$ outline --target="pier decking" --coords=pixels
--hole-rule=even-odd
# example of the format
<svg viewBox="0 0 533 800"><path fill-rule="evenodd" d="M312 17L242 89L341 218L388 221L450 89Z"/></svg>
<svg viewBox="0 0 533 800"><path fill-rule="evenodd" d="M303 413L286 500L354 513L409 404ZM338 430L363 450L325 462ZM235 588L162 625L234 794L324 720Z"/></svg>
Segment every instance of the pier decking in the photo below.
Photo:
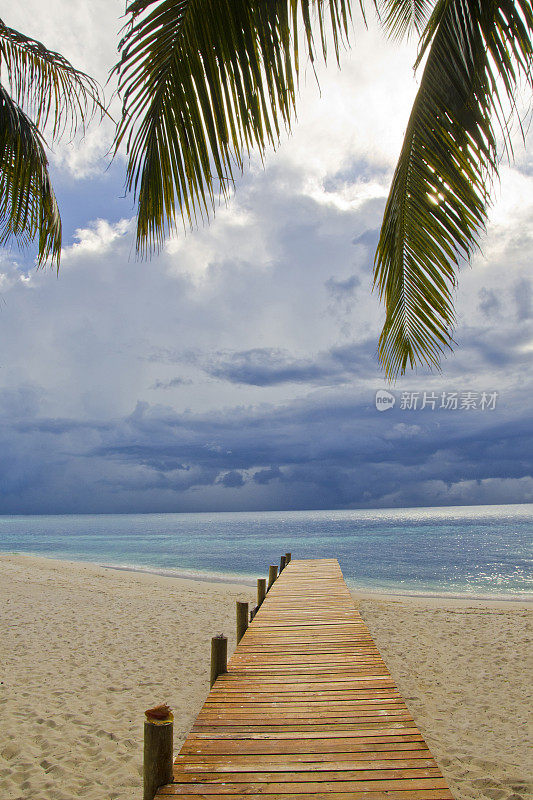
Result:
<svg viewBox="0 0 533 800"><path fill-rule="evenodd" d="M291 561L275 582L228 664L228 673L219 676L175 762L174 783L161 787L156 796L160 800L169 800L169 796L178 796L184 800L237 800L267 796L268 800L300 800L323 797L329 800L454 800L353 602L336 559Z"/></svg>

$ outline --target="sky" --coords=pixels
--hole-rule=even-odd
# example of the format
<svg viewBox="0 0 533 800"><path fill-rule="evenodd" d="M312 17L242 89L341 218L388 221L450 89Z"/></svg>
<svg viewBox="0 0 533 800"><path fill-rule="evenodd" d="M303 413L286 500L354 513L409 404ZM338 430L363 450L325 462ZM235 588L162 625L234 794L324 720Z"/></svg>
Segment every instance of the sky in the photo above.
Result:
<svg viewBox="0 0 533 800"><path fill-rule="evenodd" d="M134 251L135 208L132 197L124 194L125 159L122 153L110 164L111 123L93 121L82 141L55 144L49 160L64 224L64 249L59 273L34 268L34 251L0 250L0 514L157 512L426 506L533 502L533 292L531 270L533 235L533 135L516 143L514 164L503 164L481 252L461 269L456 295L455 351L444 360L440 374L418 369L389 386L377 359L377 342L385 314L372 287L372 264L384 204L418 81L412 70L417 47L388 42L372 21L367 31L356 17L354 47L336 64L318 70L319 86L308 64L303 70L295 128L262 163L253 155L227 206L220 206L211 225L175 236L152 261L137 261ZM104 84L114 63L124 4L115 0L28 0L23 4L5 0L3 22L43 41Z"/></svg>

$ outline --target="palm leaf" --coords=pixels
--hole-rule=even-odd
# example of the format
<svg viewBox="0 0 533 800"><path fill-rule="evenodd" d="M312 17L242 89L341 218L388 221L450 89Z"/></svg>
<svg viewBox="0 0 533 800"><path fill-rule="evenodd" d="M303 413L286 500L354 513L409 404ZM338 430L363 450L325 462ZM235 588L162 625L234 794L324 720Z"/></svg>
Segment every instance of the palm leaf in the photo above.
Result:
<svg viewBox="0 0 533 800"><path fill-rule="evenodd" d="M522 75L531 83L533 15L530 0L439 0L424 32L419 60L428 55L388 198L375 260L375 282L386 305L386 318L379 342L379 357L390 379L421 362L439 368L441 355L451 347L454 317L452 292L456 281L456 267L473 253L485 225L492 179L498 168L497 132L500 128L509 144L509 130L503 107L506 98L513 106L515 86Z"/></svg>
<svg viewBox="0 0 533 800"><path fill-rule="evenodd" d="M15 101L34 122L41 132L50 121L53 140L63 134L67 128L71 136L79 126L83 127L90 114L98 107L105 114L97 82L81 71L73 67L71 63L60 54L49 50L42 44L7 26L0 19L0 74L2 83Z"/></svg>
<svg viewBox="0 0 533 800"><path fill-rule="evenodd" d="M24 246L38 236L38 262L40 266L49 259L58 266L61 252L61 220L50 180L42 132L49 125L52 139L58 139L66 130L72 136L80 126L84 128L86 121L97 107L105 114L97 82L76 68L60 54L46 49L42 44L7 26L0 19L0 113L2 128L0 135L0 244L6 244L12 237Z"/></svg>
<svg viewBox="0 0 533 800"><path fill-rule="evenodd" d="M23 245L38 237L38 260L41 265L49 258L58 263L61 249L61 222L55 197L50 181L43 139L37 127L11 98L0 84L0 245L5 245L13 236Z"/></svg>
<svg viewBox="0 0 533 800"><path fill-rule="evenodd" d="M341 43L349 38L350 0L288 0L284 2L251 2L247 0L136 0L127 7L129 21L119 48L122 57L116 66L123 103L123 113L115 141L115 152L125 142L128 155L126 186L138 200L137 250L142 256L161 247L167 235L174 230L178 213L191 225L210 214L220 196L228 196L236 170L241 171L246 156L254 146L262 156L269 145L277 145L282 128L289 129L294 113L299 64L298 39L301 26L311 61L316 57L313 17L318 24L320 50L326 58L329 30L337 59Z"/></svg>
<svg viewBox="0 0 533 800"><path fill-rule="evenodd" d="M374 0L383 26L388 31L392 38L401 39L414 33L421 34L426 27L431 12L435 4L435 0Z"/></svg>

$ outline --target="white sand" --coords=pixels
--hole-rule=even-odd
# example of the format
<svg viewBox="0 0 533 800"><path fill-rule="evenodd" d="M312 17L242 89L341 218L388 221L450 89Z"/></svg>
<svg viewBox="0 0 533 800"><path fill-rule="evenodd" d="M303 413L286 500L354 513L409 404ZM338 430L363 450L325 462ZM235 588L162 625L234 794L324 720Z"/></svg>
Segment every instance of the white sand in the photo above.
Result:
<svg viewBox="0 0 533 800"><path fill-rule="evenodd" d="M210 637L222 631L228 635L230 652L234 645L235 599L254 600L251 587L208 583L106 569L87 564L55 561L31 556L0 554L0 656L2 671L0 690L0 794L1 800L132 800L140 798L143 710L166 700L175 710L176 750L184 739L208 692ZM362 613L403 695L458 800L522 800L533 797L531 784L527 785L528 762L526 718L531 670L527 660L527 630L532 614L519 604L494 604L360 597Z"/></svg>
<svg viewBox="0 0 533 800"><path fill-rule="evenodd" d="M520 800L533 797L533 758L531 722L533 667L530 639L532 612L520 604L456 602L449 606L447 601L435 602L362 600L360 611L417 724L444 774L457 800Z"/></svg>

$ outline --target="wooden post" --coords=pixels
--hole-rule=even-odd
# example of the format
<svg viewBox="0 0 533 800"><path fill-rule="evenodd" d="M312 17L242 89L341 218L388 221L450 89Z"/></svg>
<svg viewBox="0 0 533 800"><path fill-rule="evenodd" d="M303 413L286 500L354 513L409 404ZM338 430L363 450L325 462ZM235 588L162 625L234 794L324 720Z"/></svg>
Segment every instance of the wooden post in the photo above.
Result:
<svg viewBox="0 0 533 800"><path fill-rule="evenodd" d="M286 555L286 565L290 563L291 559L291 554L292 553L288 552L284 555Z"/></svg>
<svg viewBox="0 0 533 800"><path fill-rule="evenodd" d="M282 555L280 559L280 567L279 571L281 574L281 571L285 568L286 564L286 556L284 555Z"/></svg>
<svg viewBox="0 0 533 800"><path fill-rule="evenodd" d="M238 644L242 638L248 626L248 609L249 605L248 602L238 601L236 603L236 639Z"/></svg>
<svg viewBox="0 0 533 800"><path fill-rule="evenodd" d="M158 788L163 785L171 783L173 778L173 715L168 705L161 705L145 712L144 735L143 782L143 800L153 800Z"/></svg>
<svg viewBox="0 0 533 800"><path fill-rule="evenodd" d="M267 591L270 590L271 587L275 581L277 577L277 565L270 565L269 568L268 580L268 584Z"/></svg>
<svg viewBox="0 0 533 800"><path fill-rule="evenodd" d="M222 633L217 636L212 638L211 643L211 661L210 684L211 688L219 675L227 672L227 639Z"/></svg>
<svg viewBox="0 0 533 800"><path fill-rule="evenodd" d="M257 581L257 606L260 607L264 600L266 595L266 578L258 578Z"/></svg>

